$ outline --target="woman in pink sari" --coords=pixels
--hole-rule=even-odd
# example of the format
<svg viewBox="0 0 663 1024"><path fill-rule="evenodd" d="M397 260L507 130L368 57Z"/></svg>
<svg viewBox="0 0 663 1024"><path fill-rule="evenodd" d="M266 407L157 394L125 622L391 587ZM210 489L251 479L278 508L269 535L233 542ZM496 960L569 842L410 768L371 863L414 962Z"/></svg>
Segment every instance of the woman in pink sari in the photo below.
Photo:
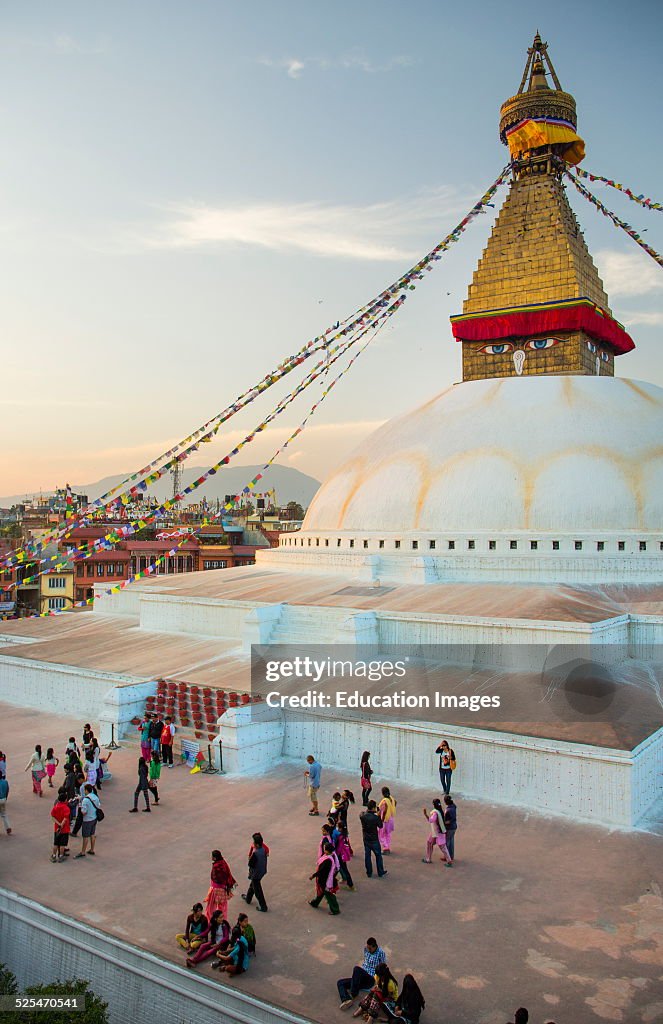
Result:
<svg viewBox="0 0 663 1024"><path fill-rule="evenodd" d="M214 911L219 910L222 918L227 918L228 901L233 895L232 890L237 883L233 876L227 863L219 850L213 850L212 857L211 883L205 901L207 906L206 915L210 921Z"/></svg>
<svg viewBox="0 0 663 1024"><path fill-rule="evenodd" d="M427 854L422 862L431 864L432 860L432 852L436 845L446 867L452 867L452 860L446 846L446 830L444 822L444 815L441 803L438 797L433 800L433 807L430 813L424 808L423 813L429 823L430 831L427 841Z"/></svg>

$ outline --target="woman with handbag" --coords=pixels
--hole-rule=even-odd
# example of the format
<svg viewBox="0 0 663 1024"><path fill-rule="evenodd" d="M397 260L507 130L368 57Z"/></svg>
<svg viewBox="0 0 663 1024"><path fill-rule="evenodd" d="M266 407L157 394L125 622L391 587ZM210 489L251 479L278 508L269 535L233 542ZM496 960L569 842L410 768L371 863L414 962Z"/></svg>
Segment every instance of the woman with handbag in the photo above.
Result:
<svg viewBox="0 0 663 1024"><path fill-rule="evenodd" d="M373 771L370 765L370 751L364 751L361 757L360 765L361 777L362 799L363 806L366 807L368 804L372 787L371 779Z"/></svg>
<svg viewBox="0 0 663 1024"><path fill-rule="evenodd" d="M33 793L43 798L42 784L42 780L46 777L47 773L45 769L41 745L37 744L29 762L24 770L26 771L31 770L32 776Z"/></svg>
<svg viewBox="0 0 663 1024"><path fill-rule="evenodd" d="M442 788L444 793L449 795L451 787L452 773L455 769L457 764L455 752L450 747L448 741L443 740L435 751L439 756L439 771Z"/></svg>

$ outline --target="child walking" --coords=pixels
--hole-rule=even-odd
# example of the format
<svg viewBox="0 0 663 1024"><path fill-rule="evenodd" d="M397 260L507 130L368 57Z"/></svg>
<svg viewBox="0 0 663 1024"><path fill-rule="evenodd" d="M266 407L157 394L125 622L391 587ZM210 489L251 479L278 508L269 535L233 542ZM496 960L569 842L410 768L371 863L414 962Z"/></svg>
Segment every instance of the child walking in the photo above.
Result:
<svg viewBox="0 0 663 1024"><path fill-rule="evenodd" d="M54 750L52 747L47 749L46 758L44 763L46 772L48 779L48 784L50 788L53 788L53 779L56 769L60 763L59 759L54 754Z"/></svg>
<svg viewBox="0 0 663 1024"><path fill-rule="evenodd" d="M159 805L159 796L157 783L160 778L161 770L161 762L159 753L155 750L152 753L149 765L149 787L154 799L154 804Z"/></svg>

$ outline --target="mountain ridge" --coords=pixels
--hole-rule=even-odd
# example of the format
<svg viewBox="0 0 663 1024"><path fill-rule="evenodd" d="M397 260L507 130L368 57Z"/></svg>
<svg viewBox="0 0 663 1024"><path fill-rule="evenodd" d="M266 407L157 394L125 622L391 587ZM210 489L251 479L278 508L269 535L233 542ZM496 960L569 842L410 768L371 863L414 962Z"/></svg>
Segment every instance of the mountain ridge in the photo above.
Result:
<svg viewBox="0 0 663 1024"><path fill-rule="evenodd" d="M291 501L296 501L306 509L321 484L318 480L292 467L280 466L271 466L264 474L256 488L257 492L275 489L278 505L284 505ZM223 468L186 498L184 504L200 501L204 495L209 503L215 503L217 498L223 501L227 493L237 494L263 469L259 464ZM89 501L93 501L127 479L125 473L105 477L91 483L82 485L72 484L72 490L76 493L88 494ZM172 476L167 474L147 489L146 493L162 502L172 495ZM21 494L0 497L0 504L5 508L37 496L38 492L28 491ZM182 468L182 489L200 477L206 470L202 467ZM43 495L50 495L55 491L43 491Z"/></svg>

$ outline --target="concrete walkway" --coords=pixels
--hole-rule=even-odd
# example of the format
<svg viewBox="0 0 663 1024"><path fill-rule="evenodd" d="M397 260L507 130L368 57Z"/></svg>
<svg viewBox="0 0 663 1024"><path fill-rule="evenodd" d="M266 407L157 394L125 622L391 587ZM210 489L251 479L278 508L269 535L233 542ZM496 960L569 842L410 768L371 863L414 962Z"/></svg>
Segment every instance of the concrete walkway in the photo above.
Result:
<svg viewBox="0 0 663 1024"><path fill-rule="evenodd" d="M271 912L250 914L258 935L258 954L246 976L231 983L320 1023L349 1019L338 1008L335 979L350 974L368 935L374 934L387 951L392 972L400 979L409 971L416 975L428 1004L421 1024L506 1024L519 1004L529 1007L531 1024L596 1024L601 1021L652 1024L663 1017L663 838L645 833L617 833L458 799L457 862L452 870L421 864L427 828L420 808L440 792L433 777L429 793L403 787L376 768L375 785L389 784L398 800L397 824L387 878L367 880L363 872L357 807L349 817L356 856L351 866L359 891L340 895L342 915L334 919L309 907L320 822L308 816L301 765L280 765L267 777L234 779L190 774L184 767L162 772L162 804L150 814L130 815L138 748L126 745L112 757L113 780L101 792L107 819L99 825L98 856L55 866L49 862L51 790L40 800L32 795L30 775L22 772L36 741L62 752L72 731L80 738L81 724L66 718L0 705L0 747L7 752L13 836L0 835L0 884L181 964L184 956L173 941L194 901L203 899L208 886L211 848L221 848L240 884L230 905L231 919L246 908L238 894L244 890L246 856L252 831L261 830L272 850L265 888ZM359 795L358 773L323 772L324 805L334 789L349 785ZM208 965L198 971L215 978Z"/></svg>

